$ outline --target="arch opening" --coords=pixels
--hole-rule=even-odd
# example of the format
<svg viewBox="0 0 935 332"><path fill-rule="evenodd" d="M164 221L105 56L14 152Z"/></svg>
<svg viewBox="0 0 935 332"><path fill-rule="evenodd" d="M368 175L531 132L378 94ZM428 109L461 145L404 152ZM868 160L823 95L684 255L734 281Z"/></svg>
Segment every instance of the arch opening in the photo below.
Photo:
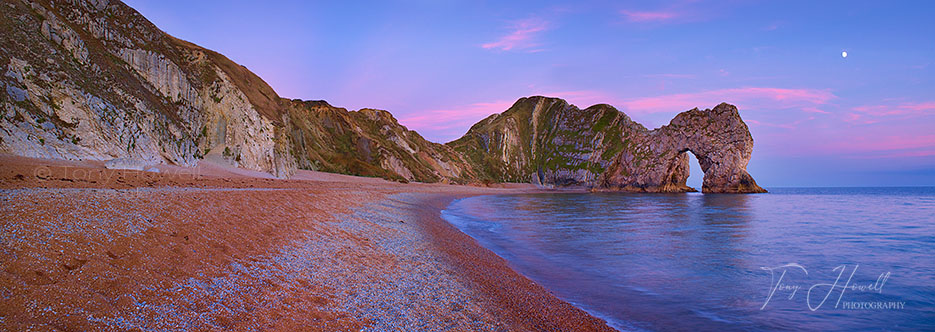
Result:
<svg viewBox="0 0 935 332"><path fill-rule="evenodd" d="M704 173L701 168L700 163L696 156L689 150L687 150L682 152L682 153L687 155L689 167L688 176L686 180L686 185L699 191L701 190L703 185Z"/></svg>

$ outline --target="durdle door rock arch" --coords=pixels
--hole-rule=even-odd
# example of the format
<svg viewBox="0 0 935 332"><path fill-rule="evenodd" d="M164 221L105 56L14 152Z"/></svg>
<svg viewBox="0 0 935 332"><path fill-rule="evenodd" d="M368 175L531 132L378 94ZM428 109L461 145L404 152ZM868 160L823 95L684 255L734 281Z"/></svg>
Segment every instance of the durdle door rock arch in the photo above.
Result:
<svg viewBox="0 0 935 332"><path fill-rule="evenodd" d="M476 124L462 137L448 144L476 169L479 178L497 182L528 182L549 187L575 185L589 187L593 191L674 192L696 191L685 184L689 174L689 151L697 156L705 175L702 191L708 193L765 193L745 170L753 149L753 138L735 106L724 103L712 109L702 111L695 109L680 113L668 125L652 130L647 129L610 105L598 104L581 110L561 99L537 96L520 99L504 112L492 115Z"/></svg>
<svg viewBox="0 0 935 332"><path fill-rule="evenodd" d="M667 125L654 130L637 133L628 138L630 148L623 150L605 173L602 183L597 190L615 190L657 192L682 192L695 190L685 184L689 174L689 159L687 153L694 153L704 173L702 192L709 193L765 193L764 189L758 186L753 178L746 170L753 148L753 138L735 106L723 102L714 108L702 111L696 108L679 114Z"/></svg>
<svg viewBox="0 0 935 332"><path fill-rule="evenodd" d="M583 186L598 191L681 192L694 190L686 185L689 152L697 156L705 173L702 191L739 193L764 192L746 171L754 141L735 107L724 103L704 112L696 109L678 114L669 125L650 131L610 105L600 104L581 109L558 98L536 96L521 98L507 110L476 123L463 137L444 144L431 142L399 123L389 112L372 109L351 111L322 102L281 98L260 77L218 53L166 34L130 7L118 1L25 1L8 2L0 16L11 28L0 35L0 153L38 158L111 161L106 166L142 168L164 163L192 168L205 159L286 178L303 169L406 181L458 183L528 182L548 187Z"/></svg>

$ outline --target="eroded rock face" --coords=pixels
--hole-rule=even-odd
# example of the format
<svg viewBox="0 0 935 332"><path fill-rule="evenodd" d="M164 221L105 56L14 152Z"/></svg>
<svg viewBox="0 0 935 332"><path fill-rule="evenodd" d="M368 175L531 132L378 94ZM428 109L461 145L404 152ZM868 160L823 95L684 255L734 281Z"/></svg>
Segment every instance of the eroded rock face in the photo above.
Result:
<svg viewBox="0 0 935 332"><path fill-rule="evenodd" d="M194 167L206 154L228 153L222 159L236 166L286 176L294 172L295 164L288 147L280 146L289 142L276 129L281 112L278 105L279 98L262 80L220 55L163 33L135 11L119 1L27 1L5 1L0 16L3 32L0 36L0 92L0 120L0 152L44 158L92 160L128 159L144 161L148 164L172 164Z"/></svg>
<svg viewBox="0 0 935 332"><path fill-rule="evenodd" d="M369 109L351 111L333 106L324 101L309 101L293 100L284 103L288 116L284 124L290 133L291 154L295 159L299 168L347 174L369 176L404 181L466 183L475 178L473 167L448 146L427 141L418 134L399 124L388 111Z"/></svg>
<svg viewBox="0 0 935 332"><path fill-rule="evenodd" d="M558 98L537 97L521 98L507 111L493 115L474 125L462 138L446 144L432 143L398 123L388 111L369 109L350 111L321 102L281 99L261 78L220 54L165 34L133 9L118 1L89 0L51 1L25 0L0 3L0 152L30 157L87 160L133 160L146 165L171 164L194 167L203 157L288 178L299 168L408 181L468 183L491 182L526 182L547 186L581 185L600 190L671 192L694 190L685 185L689 170L687 152L696 154L705 173L703 192L762 192L745 169L753 147L752 138L735 107L723 103L713 110L684 112L660 129L648 130L611 106L602 104L580 109Z"/></svg>
<svg viewBox="0 0 935 332"><path fill-rule="evenodd" d="M753 149L753 139L735 106L723 103L714 108L703 111L696 109L680 113L667 125L651 131L638 132L625 139L627 147L617 156L615 161L607 170L599 187L603 190L614 190L666 192L694 191L685 185L689 174L688 153L695 154L704 173L702 191L708 193L756 193L765 192L745 170Z"/></svg>
<svg viewBox="0 0 935 332"><path fill-rule="evenodd" d="M462 137L447 144L463 155L478 171L479 180L495 182L527 182L547 186L563 186L572 185L597 186L606 168L611 165L624 146L621 138L624 133L645 131L646 129L609 105L601 104L592 106L582 110L559 98L536 97L520 98L508 111L493 115L476 124Z"/></svg>
<svg viewBox="0 0 935 332"><path fill-rule="evenodd" d="M32 157L79 160L137 160L148 165L163 164L194 166L204 158L288 178L298 168L410 181L436 182L441 181L468 182L473 178L471 167L445 145L429 142L397 123L388 112L368 109L352 112L320 102L306 102L281 98L259 77L224 56L163 33L133 9L118 1L24 1L3 2L0 12L0 130L0 152Z"/></svg>
<svg viewBox="0 0 935 332"><path fill-rule="evenodd" d="M720 104L712 110L690 110L677 115L669 125L653 130L648 130L611 106L602 104L580 109L560 99L539 96L519 99L507 112L491 116L472 127L465 136L448 144L474 164L481 177L494 181L512 181L529 182L548 186L581 185L600 191L671 192L696 191L685 184L689 175L688 152L696 155L705 174L702 191L713 193L746 193L765 192L745 170L753 148L753 139L735 106Z"/></svg>

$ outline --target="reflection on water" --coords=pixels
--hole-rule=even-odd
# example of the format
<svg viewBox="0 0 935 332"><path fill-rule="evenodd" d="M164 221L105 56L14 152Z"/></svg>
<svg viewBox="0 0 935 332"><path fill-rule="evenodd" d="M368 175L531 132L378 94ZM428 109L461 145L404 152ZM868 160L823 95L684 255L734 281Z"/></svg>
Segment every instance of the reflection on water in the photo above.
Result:
<svg viewBox="0 0 935 332"><path fill-rule="evenodd" d="M443 217L507 260L516 269L563 298L625 330L720 329L724 330L827 329L935 329L935 190L931 188L834 188L830 189L777 189L766 195L640 194L552 194L481 196L456 201L442 213ZM885 272L891 272L880 291L842 288L846 280L859 285L874 284ZM902 309L843 308L848 302L853 303L902 303ZM779 284L766 267L779 274L786 263L798 263L803 269L789 268ZM813 284L831 284L841 275L837 288ZM780 285L767 304L766 299L775 285ZM817 305L828 293L826 303Z"/></svg>

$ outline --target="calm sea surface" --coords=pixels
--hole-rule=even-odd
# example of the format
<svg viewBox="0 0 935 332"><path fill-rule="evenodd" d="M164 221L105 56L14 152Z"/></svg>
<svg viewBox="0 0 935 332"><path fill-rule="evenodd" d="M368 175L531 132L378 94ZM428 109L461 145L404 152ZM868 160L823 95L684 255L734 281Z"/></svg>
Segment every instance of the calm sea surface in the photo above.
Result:
<svg viewBox="0 0 935 332"><path fill-rule="evenodd" d="M564 299L609 322L614 328L629 330L935 330L935 188L775 188L769 194L751 195L683 194L545 194L482 196L454 201L441 216L511 263L512 267Z"/></svg>

